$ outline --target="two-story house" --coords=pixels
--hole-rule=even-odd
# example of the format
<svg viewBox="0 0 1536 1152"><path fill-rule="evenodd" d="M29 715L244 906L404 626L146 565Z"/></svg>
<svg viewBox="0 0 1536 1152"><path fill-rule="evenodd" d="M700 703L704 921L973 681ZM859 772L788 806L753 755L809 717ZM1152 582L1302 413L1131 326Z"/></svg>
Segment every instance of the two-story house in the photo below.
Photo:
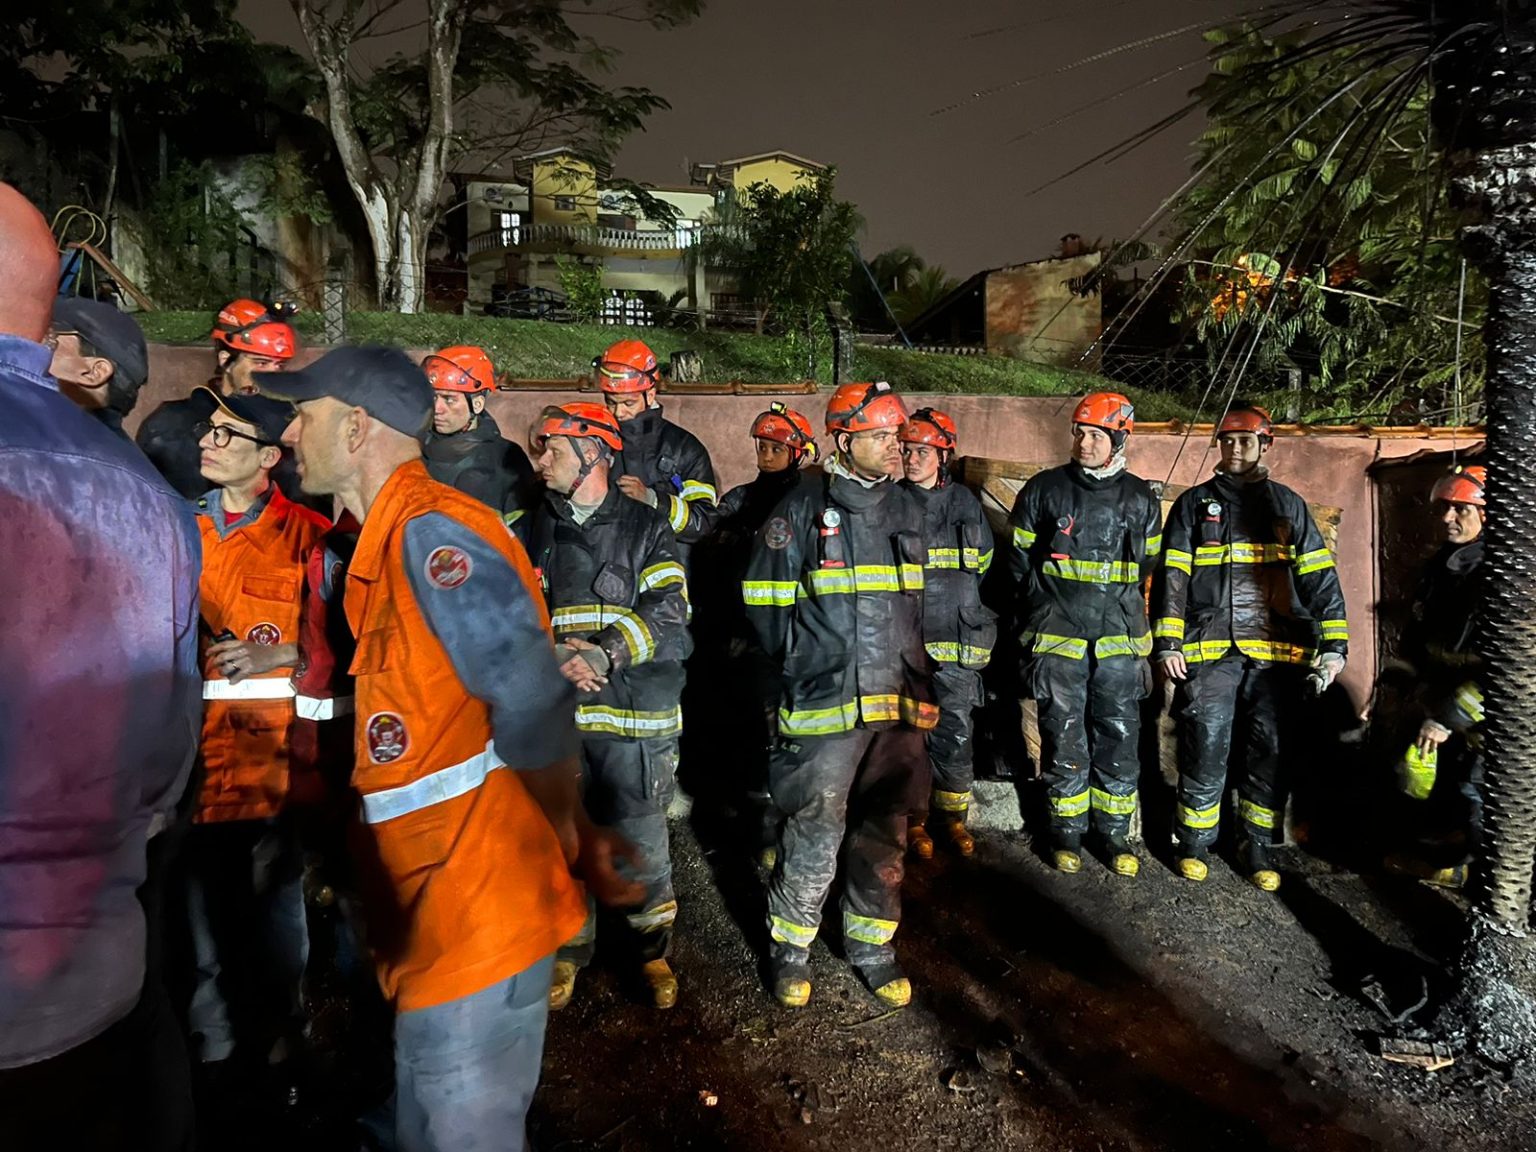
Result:
<svg viewBox="0 0 1536 1152"><path fill-rule="evenodd" d="M516 160L510 180L474 175L463 180L468 241L468 291L470 307L475 310L492 300L498 287L559 289L559 261L563 258L601 265L605 289L663 300L677 299L680 305L709 312L736 306L735 283L729 269L711 268L697 254L703 231L718 222L718 206L731 192L761 182L788 191L802 175L821 170L825 166L781 151L692 166L689 186L645 185L646 195L671 207L675 221L650 219L633 194L606 169L564 148L556 148Z"/></svg>

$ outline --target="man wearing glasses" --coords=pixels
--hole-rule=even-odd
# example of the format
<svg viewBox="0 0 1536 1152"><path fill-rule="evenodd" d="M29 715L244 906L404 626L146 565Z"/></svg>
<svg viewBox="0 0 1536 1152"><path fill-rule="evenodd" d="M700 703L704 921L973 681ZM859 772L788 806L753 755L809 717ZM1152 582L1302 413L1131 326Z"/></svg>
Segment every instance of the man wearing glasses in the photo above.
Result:
<svg viewBox="0 0 1536 1152"><path fill-rule="evenodd" d="M285 453L278 442L293 413L288 404L269 397L238 394L221 396L205 388L200 398L213 406L209 419L194 427L203 478L213 487L194 503L203 544L202 611L205 711L201 744L201 783L188 840L189 908L197 970L189 1023L205 1065L235 1059L241 1067L262 1070L294 1053L301 1029L299 986L307 954L300 851L288 818L292 807L317 798L318 780L290 755L296 707L291 675L301 661L298 643L307 561L330 525L323 517L287 500L272 478Z"/></svg>
<svg viewBox="0 0 1536 1152"><path fill-rule="evenodd" d="M804 1006L810 997L809 950L819 931L823 904L843 859L842 930L846 955L874 996L894 1008L908 1004L912 991L890 943L898 926L910 789L927 755L924 736L938 722L922 620L926 544L923 512L910 492L894 481L903 472L899 433L908 416L900 399L886 382L844 384L826 406L826 428L835 450L820 478L804 482L786 496L760 531L743 585L747 613L766 654L782 663L779 749L770 764L769 794L785 818L768 892L771 973L775 997L786 1007Z"/></svg>

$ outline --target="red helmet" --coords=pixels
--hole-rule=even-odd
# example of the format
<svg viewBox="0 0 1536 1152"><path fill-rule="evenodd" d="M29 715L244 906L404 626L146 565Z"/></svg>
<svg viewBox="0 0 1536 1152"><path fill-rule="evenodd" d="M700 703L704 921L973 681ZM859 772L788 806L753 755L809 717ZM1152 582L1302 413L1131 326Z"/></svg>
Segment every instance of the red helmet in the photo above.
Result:
<svg viewBox="0 0 1536 1152"><path fill-rule="evenodd" d="M825 424L828 433L848 432L852 433L877 429L898 427L908 419L905 406L890 384L883 380L871 383L850 383L839 386L829 401L826 409Z"/></svg>
<svg viewBox="0 0 1536 1152"><path fill-rule="evenodd" d="M298 350L298 339L295 331L284 319L297 311L294 306L286 304L265 305L255 300L242 298L231 302L218 312L210 337L216 345L234 352L244 352L279 360L290 360Z"/></svg>
<svg viewBox="0 0 1536 1152"><path fill-rule="evenodd" d="M1481 465L1459 466L1438 479L1433 488L1431 495L1431 502L1442 501L1455 504L1467 504L1485 508L1486 467Z"/></svg>
<svg viewBox="0 0 1536 1152"><path fill-rule="evenodd" d="M952 418L937 409L923 408L914 412L901 429L899 434L901 442L927 445L944 452L954 452L957 447L958 439L956 426Z"/></svg>
<svg viewBox="0 0 1536 1152"><path fill-rule="evenodd" d="M1242 405L1229 408L1217 426L1214 434L1216 438L1228 433L1251 433L1268 442L1273 440L1273 427L1270 415L1265 409L1255 405Z"/></svg>
<svg viewBox="0 0 1536 1152"><path fill-rule="evenodd" d="M623 340L612 345L600 356L593 360L594 376L601 391L613 394L642 392L657 386L658 363L655 355L645 343L637 340Z"/></svg>
<svg viewBox="0 0 1536 1152"><path fill-rule="evenodd" d="M802 457L816 459L818 451L811 423L805 416L777 401L771 403L769 410L760 414L753 422L750 433L752 438L780 443L789 447L796 462Z"/></svg>
<svg viewBox="0 0 1536 1152"><path fill-rule="evenodd" d="M495 390L495 369L485 350L476 346L451 346L426 357L421 364L434 391L462 393L471 395Z"/></svg>
<svg viewBox="0 0 1536 1152"><path fill-rule="evenodd" d="M1130 433L1134 427L1134 406L1125 395L1112 392L1097 392L1084 397L1074 410L1071 421L1073 425L1084 425L1103 429L1111 433Z"/></svg>
<svg viewBox="0 0 1536 1152"><path fill-rule="evenodd" d="M615 451L622 451L621 432L617 421L604 405L587 402L572 402L561 407L546 407L530 429L530 442L536 451L542 451L548 439L556 436L597 439Z"/></svg>

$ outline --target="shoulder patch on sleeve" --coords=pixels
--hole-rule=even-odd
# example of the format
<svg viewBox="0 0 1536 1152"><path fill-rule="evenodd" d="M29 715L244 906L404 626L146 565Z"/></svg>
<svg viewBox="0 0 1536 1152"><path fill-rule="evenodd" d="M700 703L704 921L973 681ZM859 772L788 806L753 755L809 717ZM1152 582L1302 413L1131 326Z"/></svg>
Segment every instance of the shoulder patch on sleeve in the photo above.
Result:
<svg viewBox="0 0 1536 1152"><path fill-rule="evenodd" d="M449 590L462 586L469 578L473 570L473 563L469 555L461 548L450 545L443 545L435 548L429 553L424 565L424 574L428 582L438 588Z"/></svg>

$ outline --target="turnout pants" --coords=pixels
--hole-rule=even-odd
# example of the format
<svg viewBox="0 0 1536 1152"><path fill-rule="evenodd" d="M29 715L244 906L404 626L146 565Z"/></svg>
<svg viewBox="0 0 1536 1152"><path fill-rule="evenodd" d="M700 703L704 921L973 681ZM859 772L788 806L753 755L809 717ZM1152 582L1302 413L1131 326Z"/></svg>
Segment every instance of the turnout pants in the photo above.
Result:
<svg viewBox="0 0 1536 1152"><path fill-rule="evenodd" d="M927 763L915 774L912 809L918 823L926 818L930 805L947 819L964 821L969 808L974 777L973 711L982 701L982 683L979 671L963 668L953 663L939 663L934 673L933 684L940 712L937 724L927 735Z"/></svg>
<svg viewBox="0 0 1536 1152"><path fill-rule="evenodd" d="M1145 661L1131 656L1096 657L1091 654L1080 659L1049 655L1037 656L1031 678L1032 694L1037 703L1042 771L1047 787L1052 838L1059 845L1075 848L1090 825L1107 839L1120 840L1126 837L1137 800L1140 703L1145 694Z"/></svg>
<svg viewBox="0 0 1536 1152"><path fill-rule="evenodd" d="M667 956L677 909L673 888L666 811L675 793L679 748L677 737L638 740L582 734L583 802L594 823L612 828L636 846L642 860L629 874L646 889L642 904L626 912L630 945L642 963ZM576 937L559 950L559 958L586 965L595 951L596 909L589 896L587 921Z"/></svg>
<svg viewBox="0 0 1536 1152"><path fill-rule="evenodd" d="M911 780L925 763L924 733L903 725L788 741L771 765L770 789L775 805L784 815L775 870L767 888L771 952L777 961L800 961L818 933L824 903L841 861L844 875L843 930L848 960L860 967L893 961L891 942L898 925Z"/></svg>
<svg viewBox="0 0 1536 1152"><path fill-rule="evenodd" d="M1180 847L1185 851L1208 849L1217 839L1223 798L1236 730L1242 768L1237 782L1241 828L1240 844L1263 848L1275 843L1288 791L1283 769L1283 735L1295 721L1306 672L1305 666L1255 661L1239 655L1230 655L1216 660L1190 664L1187 679L1178 686L1174 710L1179 727L1180 773L1175 831Z"/></svg>

